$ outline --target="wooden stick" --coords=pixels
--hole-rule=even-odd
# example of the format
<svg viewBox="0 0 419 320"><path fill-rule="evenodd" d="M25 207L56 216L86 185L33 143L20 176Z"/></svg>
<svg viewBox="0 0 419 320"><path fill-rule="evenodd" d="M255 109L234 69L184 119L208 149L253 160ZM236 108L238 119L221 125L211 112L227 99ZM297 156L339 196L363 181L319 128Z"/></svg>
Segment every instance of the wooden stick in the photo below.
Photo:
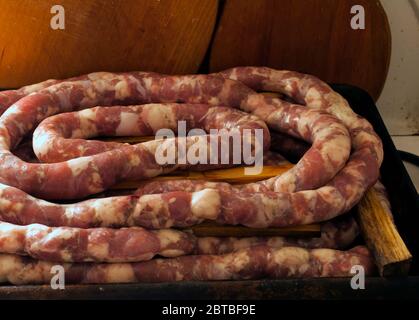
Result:
<svg viewBox="0 0 419 320"><path fill-rule="evenodd" d="M288 236L320 237L320 224L303 225L290 227L276 228L250 228L242 226L219 225L213 222L205 222L185 229L192 231L195 236L204 237L204 236L225 237L265 237Z"/></svg>
<svg viewBox="0 0 419 320"><path fill-rule="evenodd" d="M372 187L364 196L358 205L358 212L359 222L363 236L368 246L372 252L379 270L380 275L385 276L407 275L409 270L412 257L404 242L400 236L390 215L380 202L375 190Z"/></svg>
<svg viewBox="0 0 419 320"><path fill-rule="evenodd" d="M150 141L155 139L155 137L153 136L148 136L130 137L123 136L121 137L101 137L96 139L98 140L110 142L118 142L122 143L135 144Z"/></svg>
<svg viewBox="0 0 419 320"><path fill-rule="evenodd" d="M197 172L177 171L170 175L160 176L146 180L136 180L124 181L111 187L110 190L117 190L136 189L147 183L154 181L160 181L181 179L198 180L204 180L218 182L226 182L234 184L241 184L258 181L279 175L291 169L293 165L289 163L284 163L283 165L273 166L264 166L261 173L257 175L245 175L244 171L245 167L239 167L227 169L212 170L203 172Z"/></svg>

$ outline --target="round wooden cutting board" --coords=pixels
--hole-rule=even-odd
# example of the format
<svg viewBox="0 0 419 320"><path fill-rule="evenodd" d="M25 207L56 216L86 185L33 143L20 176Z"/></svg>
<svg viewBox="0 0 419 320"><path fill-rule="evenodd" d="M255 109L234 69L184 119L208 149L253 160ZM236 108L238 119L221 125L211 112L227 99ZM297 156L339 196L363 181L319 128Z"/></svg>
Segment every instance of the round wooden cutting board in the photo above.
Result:
<svg viewBox="0 0 419 320"><path fill-rule="evenodd" d="M63 78L95 71L123 71L140 70L167 73L193 73L198 70L209 44L215 21L218 4L216 0L172 0L168 1L148 0L122 0L118 1L82 0L0 0L0 88L11 88L41 81L50 78ZM51 20L56 14L50 12L53 5L62 5L65 13L65 30L55 30L51 28Z"/></svg>
<svg viewBox="0 0 419 320"><path fill-rule="evenodd" d="M216 72L233 66L250 65L270 66L274 68L295 70L316 75L324 81L356 85L366 90L377 100L383 87L387 74L390 59L391 43L389 25L384 11L378 0L227 0L225 5L210 57L210 70ZM351 20L354 16L351 12L351 8L356 5L362 5L365 13L365 29L352 29Z"/></svg>

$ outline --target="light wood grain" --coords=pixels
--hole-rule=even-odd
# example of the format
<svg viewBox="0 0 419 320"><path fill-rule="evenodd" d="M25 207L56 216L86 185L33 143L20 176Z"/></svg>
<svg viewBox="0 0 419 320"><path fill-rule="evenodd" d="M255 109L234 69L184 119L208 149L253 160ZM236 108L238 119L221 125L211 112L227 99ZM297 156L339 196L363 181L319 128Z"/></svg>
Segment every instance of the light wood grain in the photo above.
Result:
<svg viewBox="0 0 419 320"><path fill-rule="evenodd" d="M214 72L236 66L255 65L294 70L315 75L324 81L356 85L364 89L377 99L381 92L386 78L389 65L391 48L391 39L389 25L384 10L378 0L260 0L230 0L225 3L224 10L216 34L210 57L210 70ZM352 30L350 23L352 16L350 10L353 5L362 5L365 9L365 30Z"/></svg>
<svg viewBox="0 0 419 320"><path fill-rule="evenodd" d="M214 26L218 3L214 0L175 0L165 1L143 0L121 0L111 1L89 0L0 0L0 88L11 88L38 82L50 78L64 78L96 71L130 71L137 70L167 73L196 73L207 50ZM65 30L54 30L50 28L51 7L57 4L65 8Z"/></svg>
<svg viewBox="0 0 419 320"><path fill-rule="evenodd" d="M362 231L363 236L373 254L380 273L383 276L407 275L409 270L412 257L410 253L397 230L395 225L390 216L381 205L378 197L374 190L370 189L364 196L358 206L359 223Z"/></svg>
<svg viewBox="0 0 419 320"><path fill-rule="evenodd" d="M249 228L241 226L220 225L212 222L205 222L195 226L187 228L186 229L191 231L195 236L203 237L207 236L222 237L276 237L280 236L295 237L320 237L320 224L314 224L297 226L278 228Z"/></svg>
<svg viewBox="0 0 419 320"><path fill-rule="evenodd" d="M157 177L146 180L129 180L113 185L109 190L119 190L136 189L147 183L154 181L162 181L182 179L195 180L203 180L215 182L227 182L233 184L241 184L259 181L279 175L291 169L293 165L285 162L283 165L271 166L264 166L261 173L254 175L246 175L244 171L246 167L238 167L227 169L220 169L201 172L185 171L177 171L171 174Z"/></svg>

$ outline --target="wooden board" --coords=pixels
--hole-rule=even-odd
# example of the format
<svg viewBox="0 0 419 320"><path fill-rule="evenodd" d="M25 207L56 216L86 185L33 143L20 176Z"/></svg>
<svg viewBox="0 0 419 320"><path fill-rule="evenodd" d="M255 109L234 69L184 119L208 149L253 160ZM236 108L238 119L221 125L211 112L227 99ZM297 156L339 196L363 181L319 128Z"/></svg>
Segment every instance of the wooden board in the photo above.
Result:
<svg viewBox="0 0 419 320"><path fill-rule="evenodd" d="M359 224L364 238L375 259L380 275L385 276L404 276L408 275L411 263L412 256L402 239L392 219L382 206L376 193L373 189L370 189L361 200L357 207Z"/></svg>
<svg viewBox="0 0 419 320"><path fill-rule="evenodd" d="M219 71L230 67L248 65L262 65L282 69L290 69L312 74L328 82L343 83L359 86L370 93L374 99L378 98L385 82L390 59L391 43L389 25L384 11L378 0L230 0L225 3L224 10L216 34L210 57L210 71ZM365 30L355 30L351 28L350 21L353 16L350 12L352 5L362 5L365 10Z"/></svg>
<svg viewBox="0 0 419 320"><path fill-rule="evenodd" d="M51 78L63 78L95 71L121 71L144 70L166 73L193 73L197 71L208 47L214 26L218 3L214 0L175 0L165 1L143 0L106 1L94 0L44 0L40 1L26 0L0 0L0 87L7 88L17 87ZM65 30L53 30L50 25L51 18L55 15L50 12L52 5L62 5L65 10Z"/></svg>

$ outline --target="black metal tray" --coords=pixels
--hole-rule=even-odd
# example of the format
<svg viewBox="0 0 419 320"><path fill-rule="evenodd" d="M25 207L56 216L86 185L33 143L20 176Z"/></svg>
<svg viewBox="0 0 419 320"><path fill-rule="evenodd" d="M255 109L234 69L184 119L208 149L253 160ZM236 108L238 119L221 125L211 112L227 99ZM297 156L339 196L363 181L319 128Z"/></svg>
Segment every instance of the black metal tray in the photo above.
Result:
<svg viewBox="0 0 419 320"><path fill-rule="evenodd" d="M408 277L402 278L391 278L367 277L365 284L365 290L352 290L349 279L341 278L265 280L234 281L188 282L149 284L76 285L69 285L63 290L52 290L50 286L0 286L0 299L155 299L159 300L168 299L395 299L419 299L419 237L417 230L419 223L419 206L418 195L412 182L402 162L390 136L372 99L365 91L356 87L347 85L332 85L333 89L340 93L348 100L354 111L369 120L383 141L385 158L381 169L382 179L389 193L396 224L402 237L405 241L413 256L412 266Z"/></svg>

